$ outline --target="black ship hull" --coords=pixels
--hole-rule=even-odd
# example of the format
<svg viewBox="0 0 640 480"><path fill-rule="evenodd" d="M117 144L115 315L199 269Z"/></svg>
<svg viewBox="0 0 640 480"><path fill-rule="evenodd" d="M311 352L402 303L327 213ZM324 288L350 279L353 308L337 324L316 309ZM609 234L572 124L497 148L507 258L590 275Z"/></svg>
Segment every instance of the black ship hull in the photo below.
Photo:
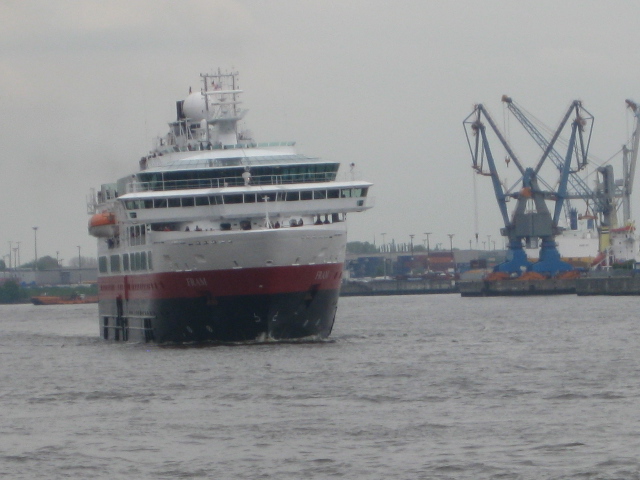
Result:
<svg viewBox="0 0 640 480"><path fill-rule="evenodd" d="M325 338L330 335L335 318L340 289L324 290L263 295L246 295L219 297L212 301L210 297L158 299L137 299L133 300L107 299L100 301L100 331L102 338L107 340L141 342L172 343L240 342L270 340L290 340L310 337Z"/></svg>

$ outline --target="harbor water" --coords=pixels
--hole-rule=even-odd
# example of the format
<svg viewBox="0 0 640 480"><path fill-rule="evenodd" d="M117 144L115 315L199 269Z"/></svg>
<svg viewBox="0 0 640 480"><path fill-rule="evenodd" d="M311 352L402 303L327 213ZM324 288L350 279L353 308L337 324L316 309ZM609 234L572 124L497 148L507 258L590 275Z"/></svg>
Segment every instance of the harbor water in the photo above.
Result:
<svg viewBox="0 0 640 480"><path fill-rule="evenodd" d="M588 297L464 298L453 294L382 297L342 297L331 340L319 342L195 347L173 347L105 342L98 337L97 305L44 306L0 305L0 477L8 479L147 479L201 478L224 479L325 479L640 479L640 326L638 297Z"/></svg>

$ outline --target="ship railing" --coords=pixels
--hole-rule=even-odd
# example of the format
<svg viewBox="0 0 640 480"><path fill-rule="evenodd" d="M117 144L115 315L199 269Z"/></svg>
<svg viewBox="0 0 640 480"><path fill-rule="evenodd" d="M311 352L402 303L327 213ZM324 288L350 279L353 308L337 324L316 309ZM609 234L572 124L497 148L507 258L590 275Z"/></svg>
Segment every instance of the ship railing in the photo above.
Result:
<svg viewBox="0 0 640 480"><path fill-rule="evenodd" d="M204 189L228 187L237 187L247 185L245 179L236 176L234 177L229 177L210 179L195 179L171 180L144 182L132 182L127 185L127 193L143 192L148 191L166 191L192 189ZM329 172L317 173L290 174L276 175L251 176L248 184L252 186L267 185L281 185L303 183L329 182L336 180L336 174Z"/></svg>
<svg viewBox="0 0 640 480"><path fill-rule="evenodd" d="M274 142L246 142L234 144L218 144L192 140L187 144L182 146L174 145L169 145L168 148L162 148L157 151L164 153L195 151L218 150L240 149L278 147L295 146L295 141Z"/></svg>

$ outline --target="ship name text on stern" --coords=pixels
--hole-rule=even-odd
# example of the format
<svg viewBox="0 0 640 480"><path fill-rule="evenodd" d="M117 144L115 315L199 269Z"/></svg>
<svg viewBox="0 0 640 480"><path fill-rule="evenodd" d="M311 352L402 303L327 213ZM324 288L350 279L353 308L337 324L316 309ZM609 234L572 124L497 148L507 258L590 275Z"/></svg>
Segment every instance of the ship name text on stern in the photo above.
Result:
<svg viewBox="0 0 640 480"><path fill-rule="evenodd" d="M315 279L318 280L324 280L328 279L330 275L330 271L328 270L321 270L316 273L316 275Z"/></svg>
<svg viewBox="0 0 640 480"><path fill-rule="evenodd" d="M206 278L200 277L196 278L186 278L186 282L188 287L205 287L207 286L207 282Z"/></svg>

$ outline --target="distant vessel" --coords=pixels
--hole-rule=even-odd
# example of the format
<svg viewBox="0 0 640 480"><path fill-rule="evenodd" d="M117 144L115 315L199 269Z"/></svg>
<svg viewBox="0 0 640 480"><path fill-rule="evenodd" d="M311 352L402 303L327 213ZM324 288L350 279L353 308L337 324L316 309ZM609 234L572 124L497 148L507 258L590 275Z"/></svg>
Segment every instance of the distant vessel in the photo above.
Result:
<svg viewBox="0 0 640 480"><path fill-rule="evenodd" d="M594 226L580 228L575 230L567 229L555 238L559 252L564 260L577 267L587 268L592 267L608 267L613 265L631 261L635 263L640 257L638 250L640 243L635 232L635 226L631 223L623 227L610 229L599 229ZM537 259L539 253L537 249L526 249L527 256L532 259Z"/></svg>
<svg viewBox="0 0 640 480"><path fill-rule="evenodd" d="M77 294L79 295L63 296L54 296L44 295L31 297L31 302L35 305L62 305L79 304L98 303L98 296L87 296L83 294Z"/></svg>
<svg viewBox="0 0 640 480"><path fill-rule="evenodd" d="M337 180L339 163L297 154L293 142L255 143L249 131L240 131L237 125L247 111L240 109L237 73L201 74L202 88L177 103L177 120L169 124L170 130L140 162L140 171L103 186L89 200L89 232L98 239L100 329L103 339L164 342L247 341L267 339L325 338L331 333L335 317L345 255L347 213L364 211L372 206L367 194L371 183L352 179Z"/></svg>
<svg viewBox="0 0 640 480"><path fill-rule="evenodd" d="M563 260L577 267L589 268L597 258L600 250L600 238L599 233L593 222L587 224L587 222L581 222L577 229L565 229L558 235L555 238L558 250ZM525 246L526 253L528 258L535 260L539 258L539 248L528 248Z"/></svg>

